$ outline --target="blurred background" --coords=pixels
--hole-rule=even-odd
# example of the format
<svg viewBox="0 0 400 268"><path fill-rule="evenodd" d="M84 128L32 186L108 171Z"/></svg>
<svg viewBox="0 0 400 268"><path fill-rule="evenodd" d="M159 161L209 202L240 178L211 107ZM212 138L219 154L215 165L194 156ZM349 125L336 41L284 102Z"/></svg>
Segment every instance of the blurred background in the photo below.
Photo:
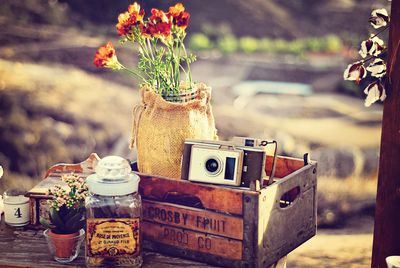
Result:
<svg viewBox="0 0 400 268"><path fill-rule="evenodd" d="M186 40L188 48L199 57L192 67L193 79L209 84L213 89L213 108L220 137L227 140L235 136L248 136L278 140L281 155L301 157L308 152L319 164L318 209L319 235L289 255L289 267L368 267L370 260L382 111L381 103L365 109L363 102L365 85L343 81L343 72L349 62L356 61L360 42L368 37L372 28L367 21L373 8L387 7L387 1L353 0L299 0L295 1L261 0L238 1L228 0L183 1L191 17ZM59 162L74 163L83 161L93 151L102 156L116 154L132 159L135 154L128 149L132 119L131 110L139 101L137 81L124 74L95 68L92 63L94 54L99 46L110 40L115 44L119 61L133 67L137 63L135 47L119 44L115 26L118 14L125 11L131 1L84 0L2 0L0 7L0 163L6 172L0 182L0 192L9 187L22 187L28 189L39 181L50 166ZM175 1L139 1L148 14L152 6L167 10Z"/></svg>

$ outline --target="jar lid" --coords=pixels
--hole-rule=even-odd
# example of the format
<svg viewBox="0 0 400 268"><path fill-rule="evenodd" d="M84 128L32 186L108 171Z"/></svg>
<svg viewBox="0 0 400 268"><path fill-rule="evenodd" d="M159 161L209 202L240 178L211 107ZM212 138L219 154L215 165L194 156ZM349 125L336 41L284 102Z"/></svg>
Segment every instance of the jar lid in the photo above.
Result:
<svg viewBox="0 0 400 268"><path fill-rule="evenodd" d="M28 202L29 201L29 197L25 197L26 191L19 189L13 188L11 189L7 189L4 193L3 198L4 196L4 201L3 199L4 204L23 204Z"/></svg>
<svg viewBox="0 0 400 268"><path fill-rule="evenodd" d="M129 162L125 159L121 157L117 156L107 156L100 160L97 165L95 169L95 174L89 175L86 181L88 188L91 193L100 195L109 196L127 195L138 191L138 186L140 179L140 177L132 172Z"/></svg>

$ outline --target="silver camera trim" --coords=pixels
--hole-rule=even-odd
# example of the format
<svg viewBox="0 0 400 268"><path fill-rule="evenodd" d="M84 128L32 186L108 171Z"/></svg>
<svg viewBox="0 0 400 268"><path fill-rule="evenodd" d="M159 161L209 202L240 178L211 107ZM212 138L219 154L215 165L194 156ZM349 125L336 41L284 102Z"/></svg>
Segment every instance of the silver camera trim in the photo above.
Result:
<svg viewBox="0 0 400 268"><path fill-rule="evenodd" d="M204 167L205 171L211 176L217 177L222 171L223 170L222 163L221 159L217 156L211 156L205 160ZM210 160L216 160L218 163L218 167L217 171L213 172L210 172L207 168L206 163Z"/></svg>

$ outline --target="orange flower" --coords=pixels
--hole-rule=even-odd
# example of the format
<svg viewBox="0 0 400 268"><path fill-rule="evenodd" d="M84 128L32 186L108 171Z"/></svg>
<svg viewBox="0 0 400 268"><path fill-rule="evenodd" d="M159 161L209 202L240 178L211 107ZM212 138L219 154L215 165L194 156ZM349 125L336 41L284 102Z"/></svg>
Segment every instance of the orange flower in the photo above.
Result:
<svg viewBox="0 0 400 268"><path fill-rule="evenodd" d="M171 6L169 9L168 14L170 14L172 16L178 16L180 13L185 11L185 9L182 3L178 3L174 6Z"/></svg>
<svg viewBox="0 0 400 268"><path fill-rule="evenodd" d="M149 22L146 24L141 24L140 26L141 32L143 37L148 38L154 37L158 38L162 37L169 38L171 35L171 23L167 16L163 11L156 9L153 8L151 11L152 15L149 18Z"/></svg>
<svg viewBox="0 0 400 268"><path fill-rule="evenodd" d="M128 11L121 13L118 17L118 22L116 26L119 35L122 36L132 34L132 29L133 27L138 25L143 22L144 12L144 10L140 8L139 4L135 2L134 4L130 5L129 4Z"/></svg>
<svg viewBox="0 0 400 268"><path fill-rule="evenodd" d="M185 12L185 9L183 5L184 4L178 3L174 6L170 7L167 15L171 20L173 24L173 25L177 26L182 29L186 29L186 26L187 28L190 16L191 15L187 12Z"/></svg>
<svg viewBox="0 0 400 268"><path fill-rule="evenodd" d="M169 23L169 20L165 12L164 11L153 8L152 9L151 11L152 15L148 19L154 23Z"/></svg>
<svg viewBox="0 0 400 268"><path fill-rule="evenodd" d="M128 6L128 12L132 14L138 14L142 16L142 18L143 20L144 10L140 8L140 5L136 2L132 3L134 4Z"/></svg>
<svg viewBox="0 0 400 268"><path fill-rule="evenodd" d="M117 59L115 49L110 41L107 44L99 48L95 55L93 62L96 67L104 67L114 69L121 69L121 66Z"/></svg>

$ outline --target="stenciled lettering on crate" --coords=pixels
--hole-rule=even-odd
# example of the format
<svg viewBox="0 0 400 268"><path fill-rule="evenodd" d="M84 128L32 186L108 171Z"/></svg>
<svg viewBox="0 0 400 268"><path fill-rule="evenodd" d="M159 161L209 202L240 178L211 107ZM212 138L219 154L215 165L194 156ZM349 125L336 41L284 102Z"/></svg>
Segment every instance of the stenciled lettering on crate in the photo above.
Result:
<svg viewBox="0 0 400 268"><path fill-rule="evenodd" d="M196 231L204 232L208 234L213 234L229 238L243 240L243 219L235 216L226 215L205 210L192 208L178 205L145 200L143 203L143 219L147 221L162 224L167 224L175 227L179 227Z"/></svg>
<svg viewBox="0 0 400 268"><path fill-rule="evenodd" d="M145 238L165 244L178 247L224 257L235 260L241 260L242 256L242 241L212 235L205 233L197 232L160 224L144 221L142 224L142 232Z"/></svg>

